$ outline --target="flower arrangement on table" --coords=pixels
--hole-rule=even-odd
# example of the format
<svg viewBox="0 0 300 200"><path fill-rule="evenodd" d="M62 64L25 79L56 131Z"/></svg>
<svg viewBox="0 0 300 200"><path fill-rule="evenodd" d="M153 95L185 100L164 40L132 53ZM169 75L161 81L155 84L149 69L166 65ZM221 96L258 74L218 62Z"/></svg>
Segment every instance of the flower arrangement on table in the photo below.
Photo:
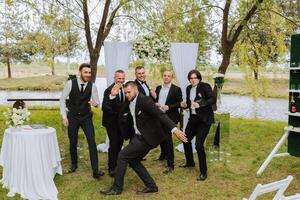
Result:
<svg viewBox="0 0 300 200"><path fill-rule="evenodd" d="M8 127L17 127L22 125L26 122L29 121L30 113L26 107L25 109L25 103L22 101L16 101L14 104L12 109L8 108L8 110L2 114L5 116L6 120L6 124L10 126Z"/></svg>
<svg viewBox="0 0 300 200"><path fill-rule="evenodd" d="M221 102L221 94L223 85L225 81L225 75L220 73L216 73L218 74L214 74L213 78L215 83L216 88L217 92L216 90L217 98L217 106L219 109Z"/></svg>

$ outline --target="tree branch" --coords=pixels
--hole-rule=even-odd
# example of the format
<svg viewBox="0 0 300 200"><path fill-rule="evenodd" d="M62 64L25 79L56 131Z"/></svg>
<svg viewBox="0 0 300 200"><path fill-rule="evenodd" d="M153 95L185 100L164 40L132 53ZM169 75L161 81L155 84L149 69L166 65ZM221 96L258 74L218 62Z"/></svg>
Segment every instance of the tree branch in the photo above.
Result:
<svg viewBox="0 0 300 200"><path fill-rule="evenodd" d="M87 40L87 44L90 55L92 55L93 49L92 39L91 35L90 26L90 21L89 17L88 10L87 0L83 0L82 5L83 3L83 10L84 20L85 24L84 22L85 27L84 25L86 40Z"/></svg>
<svg viewBox="0 0 300 200"><path fill-rule="evenodd" d="M96 40L96 44L95 47L96 51L100 50L100 46L101 48L104 33L105 25L106 27L106 22L108 17L109 9L111 2L111 0L106 0L104 8L102 17L101 22L99 26L98 32Z"/></svg>
<svg viewBox="0 0 300 200"><path fill-rule="evenodd" d="M298 20L297 22L291 19L286 16L285 16L282 14L274 10L270 9L262 9L262 11L270 11L277 15L278 15L288 21L294 25L298 27L300 26L300 24L298 23L300 23Z"/></svg>
<svg viewBox="0 0 300 200"><path fill-rule="evenodd" d="M221 41L222 49L224 52L227 43L228 41L227 35L228 31L228 23L229 11L231 4L232 0L226 0L226 1L223 12L223 17L222 32Z"/></svg>
<svg viewBox="0 0 300 200"><path fill-rule="evenodd" d="M234 34L230 40L231 45L232 45L233 47L236 42L240 34L244 27L255 13L258 8L258 4L259 5L264 1L262 0L257 0L256 2L248 12L241 23L239 25L234 33Z"/></svg>

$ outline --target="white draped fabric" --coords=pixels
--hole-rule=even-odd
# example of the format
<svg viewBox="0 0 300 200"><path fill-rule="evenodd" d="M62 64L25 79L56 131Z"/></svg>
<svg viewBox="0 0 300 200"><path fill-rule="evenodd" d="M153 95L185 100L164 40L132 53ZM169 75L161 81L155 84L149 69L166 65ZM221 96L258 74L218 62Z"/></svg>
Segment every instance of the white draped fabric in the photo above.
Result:
<svg viewBox="0 0 300 200"><path fill-rule="evenodd" d="M57 200L57 196L58 192L53 179L56 173L62 174L62 168L60 163L61 159L57 140L56 131L54 128L40 129L32 129L28 126L16 129L12 128L6 129L4 134L0 157L0 165L3 166L3 176L1 181L4 187L9 189L9 192L7 196L11 197L18 193L20 194L22 198L32 200L42 199L53 200Z"/></svg>
<svg viewBox="0 0 300 200"><path fill-rule="evenodd" d="M114 73L116 70L121 69L126 72L128 68L130 62L132 51L132 44L128 42L104 42L104 43L105 65L107 73L106 75L107 79L107 86L111 85L113 83L113 79ZM109 140L107 136L106 137L106 142L97 146L98 151L104 152L108 152L109 144Z"/></svg>
<svg viewBox="0 0 300 200"><path fill-rule="evenodd" d="M187 77L188 72L196 67L196 63L198 52L198 44L196 43L171 43L171 47L170 51L171 55L171 61L176 74L177 79L182 90L183 98L185 101L186 97L186 88L189 84ZM183 125L183 130L185 130L188 120L189 116L189 112L185 110L184 114ZM180 152L184 152L184 149L182 143L175 148ZM195 147L195 140L194 138L192 142L193 144L193 152L196 152Z"/></svg>

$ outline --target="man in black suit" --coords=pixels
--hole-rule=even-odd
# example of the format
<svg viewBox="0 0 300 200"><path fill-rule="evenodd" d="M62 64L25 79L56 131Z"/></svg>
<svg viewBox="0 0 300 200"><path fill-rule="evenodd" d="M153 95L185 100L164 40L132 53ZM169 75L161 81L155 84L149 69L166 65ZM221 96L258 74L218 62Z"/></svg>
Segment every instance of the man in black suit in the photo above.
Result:
<svg viewBox="0 0 300 200"><path fill-rule="evenodd" d="M173 77L173 73L168 70L163 73L163 85L158 86L155 91L156 95L156 103L155 105L168 115L168 116L176 125L180 120L180 114L179 112L180 104L182 101L182 94L181 89L177 86L171 83ZM158 160L162 160L166 159L167 161L167 168L163 173L167 174L168 173L174 170L174 150L172 136L170 132L166 133L168 137L160 144L161 149L161 153L158 159Z"/></svg>
<svg viewBox="0 0 300 200"><path fill-rule="evenodd" d="M135 74L136 78L135 82L138 88L138 91L143 94L150 97L155 98L152 96L156 95L154 93L146 82L146 77L145 68L142 66L137 66L135 69Z"/></svg>
<svg viewBox="0 0 300 200"><path fill-rule="evenodd" d="M120 114L120 126L121 130L126 137L131 139L130 143L120 151L118 158L117 165L115 173L114 182L110 189L100 192L105 195L117 195L122 193L125 173L128 163L142 180L146 186L143 190L137 192L137 194L141 194L159 192L156 184L146 169L141 163L141 159L153 148L159 144L167 137L162 129L162 124L169 131L175 134L177 138L186 143L187 140L183 132L176 128L176 126L167 116L167 115L155 106L153 101L148 97L138 92L137 86L133 81L129 81L124 85L125 94L128 100ZM112 95L117 95L117 90L112 90Z"/></svg>
<svg viewBox="0 0 300 200"><path fill-rule="evenodd" d="M188 75L188 79L191 83L186 89L186 95L187 93L186 101L182 102L181 105L184 108L188 108L190 112L190 117L187 126L185 130L188 139L188 143L184 143L184 150L186 159L186 163L180 166L184 168L191 167L195 166L192 149L191 140L196 136L196 147L199 163L200 170L200 174L196 179L200 181L204 181L207 177L207 169L206 156L204 147L204 143L212 123L214 122L214 114L212 108L216 101L216 98L214 94L210 85L201 81L202 77L198 70L191 70Z"/></svg>
<svg viewBox="0 0 300 200"><path fill-rule="evenodd" d="M78 131L81 126L87 139L88 145L89 147L90 159L93 171L93 177L98 179L105 174L103 172L98 170L98 157L95 140L95 134L93 122L92 118L93 114L91 110L91 106L98 107L99 103L98 93L95 84L90 82L91 78L91 68L89 64L84 63L80 65L79 69L80 77L66 82L65 86L60 99L60 110L63 120L64 126L68 127L68 134L70 145L71 165L68 171L70 174L76 171L78 162L77 155ZM66 99L69 97L68 103L66 103Z"/></svg>
<svg viewBox="0 0 300 200"><path fill-rule="evenodd" d="M119 128L116 124L118 123L118 118L120 111L122 107L125 102L125 96L124 92L123 85L125 81L125 72L122 70L117 70L114 75L114 83L112 84L105 90L102 105L103 116L102 120L102 124L106 129L109 140L108 159L108 171L110 176L112 177L114 176L114 172L117 162L118 153L119 153L123 145L123 138ZM114 87L119 89L119 93L115 96L111 96L111 92ZM116 103L112 105L111 100L115 98Z"/></svg>

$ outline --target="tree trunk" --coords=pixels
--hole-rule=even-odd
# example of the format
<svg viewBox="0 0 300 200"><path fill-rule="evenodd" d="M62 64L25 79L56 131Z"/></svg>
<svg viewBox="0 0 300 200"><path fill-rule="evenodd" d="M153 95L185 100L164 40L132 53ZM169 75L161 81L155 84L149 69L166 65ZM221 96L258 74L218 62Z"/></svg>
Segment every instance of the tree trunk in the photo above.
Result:
<svg viewBox="0 0 300 200"><path fill-rule="evenodd" d="M51 66L51 75L54 76L55 74L55 56L52 56L51 61L50 68Z"/></svg>
<svg viewBox="0 0 300 200"><path fill-rule="evenodd" d="M12 78L11 70L10 59L11 58L7 57L7 66L8 74L8 78Z"/></svg>
<svg viewBox="0 0 300 200"><path fill-rule="evenodd" d="M255 69L254 71L254 78L257 82L258 78L258 73Z"/></svg>
<svg viewBox="0 0 300 200"><path fill-rule="evenodd" d="M225 74L228 67L230 63L231 54L232 52L232 48L226 48L224 52L223 53L222 61L219 67L218 72L222 74Z"/></svg>
<svg viewBox="0 0 300 200"><path fill-rule="evenodd" d="M90 59L91 71L92 75L91 80L93 82L95 82L97 74L97 65L99 58L99 53L96 52L94 49L92 56L91 54ZM101 46L99 50L100 53L101 48Z"/></svg>

